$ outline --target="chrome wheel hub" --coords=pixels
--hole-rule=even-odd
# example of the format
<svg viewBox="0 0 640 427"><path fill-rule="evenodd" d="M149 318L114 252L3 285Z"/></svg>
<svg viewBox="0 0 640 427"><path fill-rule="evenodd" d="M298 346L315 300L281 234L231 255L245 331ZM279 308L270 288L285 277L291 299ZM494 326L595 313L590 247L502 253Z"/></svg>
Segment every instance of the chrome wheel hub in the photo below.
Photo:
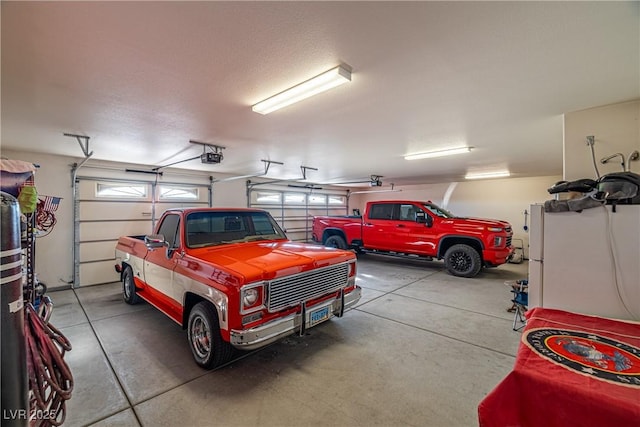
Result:
<svg viewBox="0 0 640 427"><path fill-rule="evenodd" d="M191 339L192 347L199 357L203 358L207 357L211 350L211 345L210 332L206 324L201 317L196 317L193 321L191 327Z"/></svg>

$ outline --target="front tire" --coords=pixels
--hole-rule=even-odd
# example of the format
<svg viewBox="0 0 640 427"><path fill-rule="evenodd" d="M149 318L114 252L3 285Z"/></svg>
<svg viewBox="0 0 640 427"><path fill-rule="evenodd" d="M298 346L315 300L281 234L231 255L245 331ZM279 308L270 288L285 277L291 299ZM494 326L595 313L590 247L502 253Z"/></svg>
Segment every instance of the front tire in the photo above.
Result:
<svg viewBox="0 0 640 427"><path fill-rule="evenodd" d="M233 353L233 347L221 337L217 312L211 303L203 301L194 306L189 315L188 324L188 334L189 344L194 358L197 364L206 369L211 369L221 365L230 360Z"/></svg>
<svg viewBox="0 0 640 427"><path fill-rule="evenodd" d="M444 259L446 268L449 273L455 276L468 278L476 276L479 273L482 266L480 255L474 248L465 244L455 244L446 251Z"/></svg>
<svg viewBox="0 0 640 427"><path fill-rule="evenodd" d="M126 303L132 305L140 303L140 297L136 294L135 283L133 273L131 267L127 266L124 270L122 275L123 291L123 298Z"/></svg>
<svg viewBox="0 0 640 427"><path fill-rule="evenodd" d="M333 235L333 236L328 237L325 242L325 246L340 249L347 249L347 245L345 241L342 237L337 235Z"/></svg>

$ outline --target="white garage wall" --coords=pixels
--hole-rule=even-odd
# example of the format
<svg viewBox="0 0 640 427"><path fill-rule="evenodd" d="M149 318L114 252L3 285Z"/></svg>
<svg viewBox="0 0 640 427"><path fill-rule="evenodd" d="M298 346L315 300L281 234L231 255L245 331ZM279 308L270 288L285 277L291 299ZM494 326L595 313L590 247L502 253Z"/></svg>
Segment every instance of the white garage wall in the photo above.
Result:
<svg viewBox="0 0 640 427"><path fill-rule="evenodd" d="M595 150L598 169L601 175L608 173L622 171L619 157L604 165L600 164L599 160L604 157L619 152L626 157L634 150L640 150L640 99L630 102L615 104L565 114L564 119L565 132L564 137L564 175L566 180L574 180L584 178L596 179L596 175L590 150L586 143L586 136L595 136ZM631 162L631 172L640 173L640 161Z"/></svg>

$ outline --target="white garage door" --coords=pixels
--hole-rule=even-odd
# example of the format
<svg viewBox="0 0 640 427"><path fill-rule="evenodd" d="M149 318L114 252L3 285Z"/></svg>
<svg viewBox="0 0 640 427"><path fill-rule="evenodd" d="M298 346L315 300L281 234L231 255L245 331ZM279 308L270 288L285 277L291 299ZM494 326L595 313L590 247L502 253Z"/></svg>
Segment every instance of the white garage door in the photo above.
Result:
<svg viewBox="0 0 640 427"><path fill-rule="evenodd" d="M74 217L75 232L74 265L74 285L83 286L113 282L120 279L114 268L115 261L114 250L118 237L124 235L142 235L152 233L155 222L167 208L195 206L210 206L211 195L209 186L204 184L166 183L158 183L146 181L103 179L90 177L80 177L77 182Z"/></svg>
<svg viewBox="0 0 640 427"><path fill-rule="evenodd" d="M339 190L319 188L303 188L286 185L269 184L265 185L249 185L249 207L267 210L285 231L288 237L293 241L309 242L312 238L312 221L314 216L327 215L347 215L347 190Z"/></svg>

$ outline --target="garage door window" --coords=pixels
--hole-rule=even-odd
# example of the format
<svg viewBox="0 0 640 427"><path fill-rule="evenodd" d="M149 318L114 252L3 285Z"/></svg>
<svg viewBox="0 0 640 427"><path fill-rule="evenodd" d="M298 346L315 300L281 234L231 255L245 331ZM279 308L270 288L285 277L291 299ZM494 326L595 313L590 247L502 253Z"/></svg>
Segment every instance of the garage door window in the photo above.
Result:
<svg viewBox="0 0 640 427"><path fill-rule="evenodd" d="M329 205L340 206L345 206L346 204L346 197L344 196L330 195L328 197L328 203Z"/></svg>
<svg viewBox="0 0 640 427"><path fill-rule="evenodd" d="M147 186L142 184L132 184L110 183L97 183L96 192L96 196L108 198L108 197L129 198L138 198L143 199L147 197Z"/></svg>
<svg viewBox="0 0 640 427"><path fill-rule="evenodd" d="M280 204L281 202L281 198L282 194L277 192L257 192L256 195L256 203L275 204Z"/></svg>
<svg viewBox="0 0 640 427"><path fill-rule="evenodd" d="M159 186L159 200L198 200L199 196L199 189L195 187L166 186Z"/></svg>
<svg viewBox="0 0 640 427"><path fill-rule="evenodd" d="M327 199L326 195L314 194L310 194L308 197L308 203L311 205L326 205L327 203Z"/></svg>
<svg viewBox="0 0 640 427"><path fill-rule="evenodd" d="M306 196L305 194L301 193L285 193L284 196L284 201L285 205L292 204L305 204Z"/></svg>

